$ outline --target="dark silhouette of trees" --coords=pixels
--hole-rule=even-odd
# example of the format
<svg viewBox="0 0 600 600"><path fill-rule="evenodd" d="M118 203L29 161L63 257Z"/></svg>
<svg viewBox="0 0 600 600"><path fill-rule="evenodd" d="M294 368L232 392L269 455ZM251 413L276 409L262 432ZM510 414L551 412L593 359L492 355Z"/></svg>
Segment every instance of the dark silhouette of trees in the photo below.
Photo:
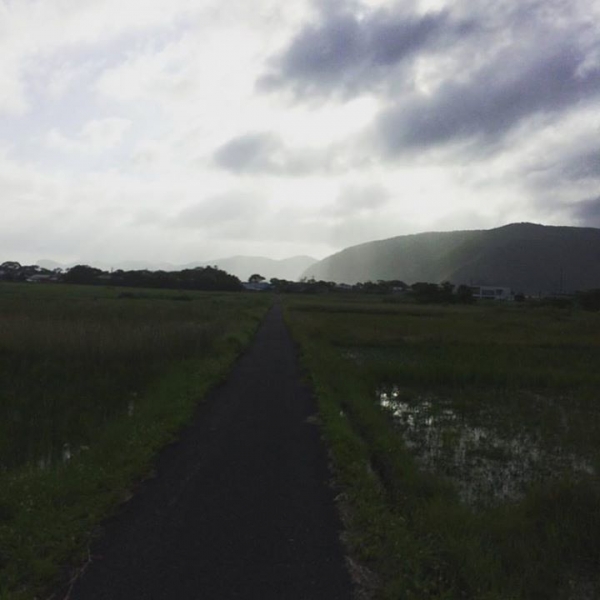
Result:
<svg viewBox="0 0 600 600"><path fill-rule="evenodd" d="M13 261L6 261L1 264L0 265L0 270L7 271L13 271L17 270L21 268L21 264L19 262Z"/></svg>
<svg viewBox="0 0 600 600"><path fill-rule="evenodd" d="M7 261L0 264L0 269L2 272L2 279L6 281L18 281L25 278L21 277L22 268L21 264L15 261Z"/></svg>
<svg viewBox="0 0 600 600"><path fill-rule="evenodd" d="M416 283L411 286L411 294L414 300L421 303L429 303L452 304L458 303L467 304L472 304L474 301L472 290L466 285L461 285L455 290L455 286L451 283L446 281L440 284L421 282Z"/></svg>
<svg viewBox="0 0 600 600"><path fill-rule="evenodd" d="M84 284L93 284L97 283L97 278L103 274L103 271L97 268L91 267L87 265L76 265L68 270L63 276L62 279L65 283Z"/></svg>
<svg viewBox="0 0 600 600"><path fill-rule="evenodd" d="M464 304L474 304L475 300L472 289L466 285L462 284L457 287L456 293L456 299L457 303Z"/></svg>
<svg viewBox="0 0 600 600"><path fill-rule="evenodd" d="M439 303L443 302L440 286L438 284L425 282L418 282L411 285L411 294L414 300L420 303Z"/></svg>
<svg viewBox="0 0 600 600"><path fill-rule="evenodd" d="M133 287L192 290L219 291L239 291L243 288L238 278L215 267L206 266L178 271L151 271L147 270L127 271L116 271L110 275L110 283L114 285Z"/></svg>
<svg viewBox="0 0 600 600"><path fill-rule="evenodd" d="M18 262L14 261L5 261L0 266L0 280L13 282L38 281L57 281L59 277L57 273L36 265L22 265Z"/></svg>
<svg viewBox="0 0 600 600"><path fill-rule="evenodd" d="M127 287L136 287L170 289L218 291L239 291L243 288L238 278L215 267L200 267L170 272L165 271L133 270L128 271L118 270L111 273L85 265L77 265L62 275L61 280L65 283L96 285L111 285Z"/></svg>
<svg viewBox="0 0 600 600"><path fill-rule="evenodd" d="M576 298L579 305L585 310L596 311L600 311L600 289L592 289L590 290L582 291L577 293Z"/></svg>

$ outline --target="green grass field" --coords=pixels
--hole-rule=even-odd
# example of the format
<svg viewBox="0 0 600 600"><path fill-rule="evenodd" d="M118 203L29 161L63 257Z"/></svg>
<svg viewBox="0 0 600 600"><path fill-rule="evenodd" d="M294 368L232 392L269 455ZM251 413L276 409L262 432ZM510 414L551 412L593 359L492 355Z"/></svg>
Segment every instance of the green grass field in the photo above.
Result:
<svg viewBox="0 0 600 600"><path fill-rule="evenodd" d="M175 436L209 388L224 378L236 357L248 343L272 300L260 295L166 291L58 285L0 284L0 599L35 598L83 559L96 523L129 496L132 483L149 474L154 454Z"/></svg>
<svg viewBox="0 0 600 600"><path fill-rule="evenodd" d="M348 531L346 540L362 577L364 591L376 598L579 599L600 597L600 401L600 314L512 304L457 307L413 305L384 298L347 296L287 299L286 317L302 349L305 364L317 391L325 432L331 446L342 496L342 510Z"/></svg>

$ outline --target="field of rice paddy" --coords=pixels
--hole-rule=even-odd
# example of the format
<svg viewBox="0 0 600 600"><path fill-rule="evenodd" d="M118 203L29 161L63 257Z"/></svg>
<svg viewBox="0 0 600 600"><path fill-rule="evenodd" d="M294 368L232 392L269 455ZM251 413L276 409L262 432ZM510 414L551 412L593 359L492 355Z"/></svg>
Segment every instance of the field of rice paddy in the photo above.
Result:
<svg viewBox="0 0 600 600"><path fill-rule="evenodd" d="M287 316L318 394L325 432L331 445L342 494L348 545L355 559L365 595L378 598L584 599L600 597L600 398L600 314L578 310L542 307L532 303L487 303L464 307L416 305L383 297L340 296L316 299L298 298L287 302Z"/></svg>

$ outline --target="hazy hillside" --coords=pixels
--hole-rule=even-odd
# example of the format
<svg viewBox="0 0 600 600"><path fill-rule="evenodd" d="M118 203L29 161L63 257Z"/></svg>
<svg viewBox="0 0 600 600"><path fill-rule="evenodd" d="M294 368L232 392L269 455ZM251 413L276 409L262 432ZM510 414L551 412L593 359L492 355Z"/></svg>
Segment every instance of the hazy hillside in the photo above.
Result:
<svg viewBox="0 0 600 600"><path fill-rule="evenodd" d="M527 223L520 223L489 230L434 232L402 236L353 246L316 263L305 271L304 276L339 282L354 283L361 281L385 279L400 279L410 284L419 281L509 286L515 291L530 293L560 291L562 282L563 291L600 287L600 229L546 226Z"/></svg>
<svg viewBox="0 0 600 600"><path fill-rule="evenodd" d="M298 256L285 259L277 260L264 257L241 256L232 257L199 263L194 263L194 266L203 266L207 265L216 266L221 269L240 278L240 280L245 281L253 274L260 274L268 280L272 278L284 279L294 281L299 279L304 271L316 262L316 259L306 256Z"/></svg>
<svg viewBox="0 0 600 600"><path fill-rule="evenodd" d="M238 256L206 261L198 261L179 266L169 263L155 263L144 261L129 261L111 264L96 261L89 265L106 270L116 269L131 270L160 270L171 271L200 266L215 266L245 281L253 274L257 273L268 279L274 278L285 279L294 281L300 278L304 271L317 261L313 258L306 256L297 256L285 259L277 260L264 257ZM37 265L51 270L57 268L65 269L73 266L78 263L68 264L63 264L47 259L37 261Z"/></svg>

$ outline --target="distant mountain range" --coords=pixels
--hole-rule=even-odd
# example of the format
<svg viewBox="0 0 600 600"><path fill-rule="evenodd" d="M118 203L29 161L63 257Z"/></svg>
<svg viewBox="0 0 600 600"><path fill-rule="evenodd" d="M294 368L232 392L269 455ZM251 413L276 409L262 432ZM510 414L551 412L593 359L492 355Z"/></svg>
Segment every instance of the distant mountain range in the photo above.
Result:
<svg viewBox="0 0 600 600"><path fill-rule="evenodd" d="M438 283L449 281L455 284L505 286L510 287L513 291L531 294L600 288L600 229L559 226L546 226L528 223L519 223L488 230L433 232L401 236L350 247L317 262L303 272L305 277L352 284L357 282L398 279L410 284L420 281Z"/></svg>
<svg viewBox="0 0 600 600"><path fill-rule="evenodd" d="M254 274L259 274L268 279L275 278L295 281L299 279L304 271L317 261L313 258L308 256L297 256L285 259L276 260L264 257L242 256L236 256L205 263L203 265L210 265L219 267L229 273L237 276L243 281L247 281L250 276Z"/></svg>
<svg viewBox="0 0 600 600"><path fill-rule="evenodd" d="M155 263L146 261L126 261L112 264L97 262L88 265L105 270L117 269L128 270L154 270L174 271L205 266L215 266L245 281L253 274L260 274L268 280L274 278L296 281L306 269L316 262L314 258L306 256L298 256L278 260L265 257L247 256L235 256L216 260L192 262L182 265L176 265L171 263L159 262ZM52 260L43 259L36 263L41 267L52 270L58 268L66 269L80 263L62 264Z"/></svg>

